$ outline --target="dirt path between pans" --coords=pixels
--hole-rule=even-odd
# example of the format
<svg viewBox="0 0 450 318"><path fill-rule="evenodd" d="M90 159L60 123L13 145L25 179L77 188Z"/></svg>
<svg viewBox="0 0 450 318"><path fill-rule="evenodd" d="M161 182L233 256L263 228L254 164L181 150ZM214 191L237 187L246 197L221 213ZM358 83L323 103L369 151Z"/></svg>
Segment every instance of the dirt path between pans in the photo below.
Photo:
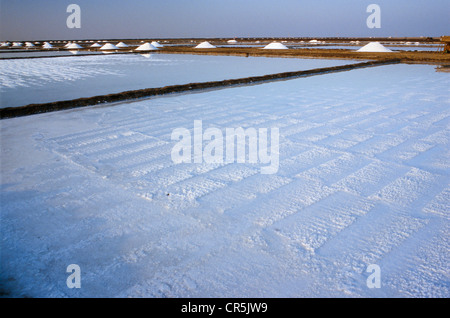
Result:
<svg viewBox="0 0 450 318"><path fill-rule="evenodd" d="M11 118L43 113L77 108L98 105L104 103L109 103L141 98L177 93L189 92L208 89L215 89L233 86L244 85L252 85L265 82L291 79L296 78L337 72L348 71L354 69L399 63L399 59L386 59L388 60L373 61L346 65L313 69L309 70L278 73L267 75L217 81L168 86L157 88L152 88L129 91L105 95L94 96L92 97L38 104L32 104L24 106L4 108L0 109L0 119Z"/></svg>

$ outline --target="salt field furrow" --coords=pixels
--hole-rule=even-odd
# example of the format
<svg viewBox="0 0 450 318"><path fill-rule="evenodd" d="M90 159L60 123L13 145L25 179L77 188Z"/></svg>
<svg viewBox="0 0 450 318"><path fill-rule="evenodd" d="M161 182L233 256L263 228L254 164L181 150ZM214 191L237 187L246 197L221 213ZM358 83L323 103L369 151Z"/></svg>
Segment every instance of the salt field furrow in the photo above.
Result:
<svg viewBox="0 0 450 318"><path fill-rule="evenodd" d="M273 83L157 98L1 120L2 140L2 243L1 276L6 278L2 285L12 295L27 297L228 297L244 295L251 297L449 297L449 183L448 76L423 65L391 65ZM202 129L215 128L225 135L226 128L279 128L277 171L272 174L262 174L263 161L238 163L236 157L229 162L193 162L194 152L190 162L176 163L171 156L176 141L170 137L175 128L183 128L190 132L192 146L195 121L202 121ZM83 268L83 289L67 289L65 268L74 262ZM373 263L381 267L381 289L368 289L366 268ZM324 91L332 92L333 96L318 95ZM210 140L202 139L202 151Z"/></svg>

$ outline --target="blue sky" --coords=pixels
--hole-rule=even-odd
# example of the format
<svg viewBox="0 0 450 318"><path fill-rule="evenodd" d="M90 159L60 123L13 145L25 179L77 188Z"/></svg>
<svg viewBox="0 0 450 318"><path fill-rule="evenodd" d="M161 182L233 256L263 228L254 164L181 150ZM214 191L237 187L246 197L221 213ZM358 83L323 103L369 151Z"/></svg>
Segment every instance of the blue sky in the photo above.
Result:
<svg viewBox="0 0 450 318"><path fill-rule="evenodd" d="M275 37L374 36L439 36L450 33L450 23L448 17L450 10L450 0L281 0L277 1L261 0L165 0L161 1L143 0L0 0L0 40L90 39L103 38L117 38L216 37ZM369 29L366 25L366 20L369 15L366 11L367 5L374 3L381 7L381 29ZM81 7L81 29L69 29L66 24L66 20L69 15L66 11L67 5L74 3Z"/></svg>

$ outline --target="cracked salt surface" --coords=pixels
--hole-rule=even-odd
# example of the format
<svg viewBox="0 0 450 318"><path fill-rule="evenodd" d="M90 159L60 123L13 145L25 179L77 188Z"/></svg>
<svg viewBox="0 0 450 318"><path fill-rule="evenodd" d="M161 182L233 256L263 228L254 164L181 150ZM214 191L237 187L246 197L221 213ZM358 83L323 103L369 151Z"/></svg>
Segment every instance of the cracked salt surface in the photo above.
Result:
<svg viewBox="0 0 450 318"><path fill-rule="evenodd" d="M260 85L151 99L98 107L1 120L1 203L1 293L10 296L49 297L443 297L450 297L449 186L449 135L450 80L447 74L435 73L434 66L414 65L391 65ZM261 175L258 166L250 164L173 164L170 153L175 142L170 139L171 130L181 127L192 129L194 120L203 120L203 127L278 127L280 132L280 168L277 174ZM82 288L66 288L68 264L78 264L81 269ZM381 289L368 289L366 267L375 263L381 268Z"/></svg>

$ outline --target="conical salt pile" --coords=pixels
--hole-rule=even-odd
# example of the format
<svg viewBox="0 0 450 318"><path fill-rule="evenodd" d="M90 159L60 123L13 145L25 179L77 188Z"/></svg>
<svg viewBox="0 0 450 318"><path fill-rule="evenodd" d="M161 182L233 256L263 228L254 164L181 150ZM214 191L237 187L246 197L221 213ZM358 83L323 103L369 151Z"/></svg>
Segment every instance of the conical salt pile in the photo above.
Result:
<svg viewBox="0 0 450 318"><path fill-rule="evenodd" d="M45 41L42 47L45 49L49 49L54 47L50 44L51 43L46 42Z"/></svg>
<svg viewBox="0 0 450 318"><path fill-rule="evenodd" d="M153 41L152 43L151 41L151 45L152 45L157 48L160 48L164 46L162 45L158 42L157 41Z"/></svg>
<svg viewBox="0 0 450 318"><path fill-rule="evenodd" d="M143 44L137 48L135 49L138 51L148 51L157 50L157 48L151 44L147 42L148 43Z"/></svg>
<svg viewBox="0 0 450 318"><path fill-rule="evenodd" d="M69 49L73 49L71 50L76 49L82 49L83 47L76 43L72 43L65 48Z"/></svg>
<svg viewBox="0 0 450 318"><path fill-rule="evenodd" d="M25 45L27 47L35 47L35 45L34 44L30 42L26 42Z"/></svg>
<svg viewBox="0 0 450 318"><path fill-rule="evenodd" d="M120 48L124 48L129 47L128 45L123 42L121 42L117 44L116 43L116 47Z"/></svg>
<svg viewBox="0 0 450 318"><path fill-rule="evenodd" d="M277 42L273 42L263 48L266 49L288 49L288 47L287 47L281 43Z"/></svg>
<svg viewBox="0 0 450 318"><path fill-rule="evenodd" d="M120 49L116 46L110 43L108 43L104 45L99 49L102 50L116 50Z"/></svg>
<svg viewBox="0 0 450 318"><path fill-rule="evenodd" d="M95 43L90 46L92 48L96 48L101 47L101 45L97 43Z"/></svg>
<svg viewBox="0 0 450 318"><path fill-rule="evenodd" d="M227 43L232 44L238 43L237 42L237 41L233 39L232 40L228 40Z"/></svg>
<svg viewBox="0 0 450 318"><path fill-rule="evenodd" d="M204 42L203 42L196 46L195 48L208 49L216 48L215 46L206 41Z"/></svg>
<svg viewBox="0 0 450 318"><path fill-rule="evenodd" d="M356 51L359 52L394 52L380 44L382 43L376 42L371 42L369 43L358 50Z"/></svg>
<svg viewBox="0 0 450 318"><path fill-rule="evenodd" d="M14 42L12 46L13 47L22 47L23 44L20 42Z"/></svg>

